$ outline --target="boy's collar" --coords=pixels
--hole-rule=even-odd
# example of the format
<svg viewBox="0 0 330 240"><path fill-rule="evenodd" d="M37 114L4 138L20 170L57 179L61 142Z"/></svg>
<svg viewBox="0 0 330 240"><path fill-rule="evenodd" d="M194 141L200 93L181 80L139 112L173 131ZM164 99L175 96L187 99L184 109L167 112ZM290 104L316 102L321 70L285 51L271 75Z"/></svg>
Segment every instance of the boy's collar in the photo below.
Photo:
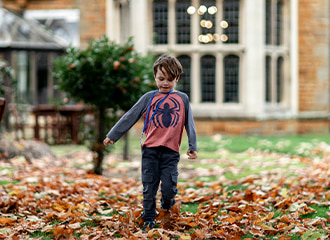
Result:
<svg viewBox="0 0 330 240"><path fill-rule="evenodd" d="M170 93L177 92L177 90L173 89L169 92ZM158 93L164 94L168 94L169 93L164 93L159 91L160 90L156 90L158 91Z"/></svg>

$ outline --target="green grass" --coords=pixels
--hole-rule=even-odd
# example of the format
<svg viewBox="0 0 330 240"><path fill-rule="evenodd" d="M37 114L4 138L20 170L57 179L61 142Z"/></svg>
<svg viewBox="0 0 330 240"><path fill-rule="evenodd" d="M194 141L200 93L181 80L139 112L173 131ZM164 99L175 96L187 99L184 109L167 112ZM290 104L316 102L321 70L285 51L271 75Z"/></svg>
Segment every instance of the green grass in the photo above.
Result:
<svg viewBox="0 0 330 240"><path fill-rule="evenodd" d="M197 143L199 158L220 158L226 150L233 153L241 153L251 149L283 153L291 155L310 156L310 149L322 142L330 144L330 139L329 134L307 134L305 135L272 136L257 136L227 135L201 136L197 136ZM140 154L140 142L139 135L135 131L131 131L129 137L130 141L129 146L129 154ZM112 149L114 153L122 154L124 142L123 140L119 140ZM188 140L186 136L183 136L180 152L184 155L188 147Z"/></svg>
<svg viewBox="0 0 330 240"><path fill-rule="evenodd" d="M0 185L3 186L11 184L15 184L19 182L20 181L12 181L4 180L0 180Z"/></svg>
<svg viewBox="0 0 330 240"><path fill-rule="evenodd" d="M49 240L54 239L54 237L53 233L46 233L39 231L33 233L28 237L31 238L38 238L38 239L42 238L44 240Z"/></svg>
<svg viewBox="0 0 330 240"><path fill-rule="evenodd" d="M223 149L236 153L243 152L249 149L256 149L264 151L271 151L275 152L288 154L293 155L300 155L307 156L310 154L309 150L314 146L322 142L330 144L330 139L328 134L318 135L299 135L277 136L232 136L222 135L224 136L217 135L212 137L208 136L198 136L197 141L198 147L201 152L216 152ZM183 146L187 148L187 143L186 145L183 140Z"/></svg>
<svg viewBox="0 0 330 240"><path fill-rule="evenodd" d="M302 135L280 136L229 136L225 135L205 136L198 136L198 161L185 161L185 154L188 147L188 141L187 136L183 137L180 153L182 156L179 167L184 169L195 168L212 169L217 167L223 169L228 168L222 175L227 179L231 180L240 179L254 174L258 174L263 171L270 170L278 168L276 161L276 157L266 156L251 153L246 150L256 150L279 153L283 153L289 156L315 157L322 153L311 152L311 150L317 148L322 141L330 145L330 139L328 134L322 135ZM141 156L139 133L134 130L129 132L129 156ZM88 147L83 145L60 145L56 146L51 146L52 150L59 155L80 151L88 151ZM124 141L121 139L114 145L108 147L112 153L117 155L119 159L123 154ZM298 167L303 168L307 166L300 162L289 161L291 162L279 167L283 170L289 170L290 167ZM206 182L219 180L219 175L215 176L206 176L200 177L196 180L208 181ZM218 160L214 163L206 163L199 161L204 159L213 159ZM238 172L234 172L230 169L230 165L234 165ZM82 167L76 163L75 167Z"/></svg>
<svg viewBox="0 0 330 240"><path fill-rule="evenodd" d="M82 151L89 151L88 147L84 145L81 145L69 144L67 145L50 145L51 150L58 156L62 156L67 154Z"/></svg>
<svg viewBox="0 0 330 240"><path fill-rule="evenodd" d="M199 203L185 203L181 204L181 212L186 212L184 211L190 212L194 214L196 214L199 206Z"/></svg>
<svg viewBox="0 0 330 240"><path fill-rule="evenodd" d="M247 186L239 185L230 185L226 186L223 186L223 188L226 188L227 186L227 191L226 189L227 192L232 191L238 190L243 191L247 188Z"/></svg>
<svg viewBox="0 0 330 240"><path fill-rule="evenodd" d="M326 206L311 205L308 207L310 207L317 211L318 212L309 213L301 216L301 218L305 219L310 218L308 219L313 219L318 217L322 218L326 218L327 219L329 217L327 213L328 211L329 213L329 208L330 207Z"/></svg>
<svg viewBox="0 0 330 240"><path fill-rule="evenodd" d="M198 159L221 158L225 152L236 153L241 153L251 149L274 152L283 153L291 155L310 156L312 148L323 142L330 144L330 139L329 134L313 134L299 135L277 136L237 135L222 135L218 134L213 136L197 136ZM55 145L50 147L56 155L66 155L64 154L80 151L88 151L88 147L84 145ZM129 132L129 155L141 155L140 142L140 133L134 129ZM123 155L124 140L120 139L116 144L108 147L111 152L119 155ZM188 141L187 136L184 135L179 153L184 154L188 148Z"/></svg>

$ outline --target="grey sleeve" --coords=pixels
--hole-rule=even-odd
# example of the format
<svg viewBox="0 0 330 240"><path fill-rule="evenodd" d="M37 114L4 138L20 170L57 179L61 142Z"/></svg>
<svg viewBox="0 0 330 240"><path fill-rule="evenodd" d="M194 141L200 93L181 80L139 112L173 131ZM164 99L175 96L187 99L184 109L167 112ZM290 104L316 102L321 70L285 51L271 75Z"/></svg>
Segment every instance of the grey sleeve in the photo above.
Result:
<svg viewBox="0 0 330 240"><path fill-rule="evenodd" d="M189 146L189 150L192 150L197 151L197 143L196 130L192 112L190 104L189 98L186 94L182 92L178 92L178 93L181 97L184 103L185 107L185 128L187 133Z"/></svg>
<svg viewBox="0 0 330 240"><path fill-rule="evenodd" d="M144 112L147 108L152 94L152 92L147 92L149 93L144 94L133 106L130 110L126 112L107 134L106 136L110 139L116 142L139 120Z"/></svg>

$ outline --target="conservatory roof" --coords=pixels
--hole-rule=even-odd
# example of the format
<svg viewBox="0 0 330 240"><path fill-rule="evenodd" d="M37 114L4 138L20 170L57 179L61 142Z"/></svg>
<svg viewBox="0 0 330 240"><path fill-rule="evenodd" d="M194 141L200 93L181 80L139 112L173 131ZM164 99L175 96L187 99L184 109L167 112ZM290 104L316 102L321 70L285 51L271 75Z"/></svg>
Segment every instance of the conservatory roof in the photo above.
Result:
<svg viewBox="0 0 330 240"><path fill-rule="evenodd" d="M65 48L69 45L62 40L54 36L51 32L46 30L43 26L35 21L25 19L4 8L0 8L0 48L25 49L35 49L60 50Z"/></svg>

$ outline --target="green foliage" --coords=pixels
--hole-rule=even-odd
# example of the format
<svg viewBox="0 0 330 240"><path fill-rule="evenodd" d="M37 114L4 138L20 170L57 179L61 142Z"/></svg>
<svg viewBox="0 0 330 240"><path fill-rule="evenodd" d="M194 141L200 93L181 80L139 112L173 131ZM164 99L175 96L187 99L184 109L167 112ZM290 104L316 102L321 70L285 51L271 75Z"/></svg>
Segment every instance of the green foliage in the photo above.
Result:
<svg viewBox="0 0 330 240"><path fill-rule="evenodd" d="M124 45L120 45L103 36L103 37L91 41L86 49L82 50L74 47L68 48L64 56L56 59L54 72L56 81L59 88L68 94L68 96L79 102L83 102L95 106L98 111L97 119L98 121L97 137L90 144L90 149L97 153L97 159L94 171L98 174L102 173L101 165L103 158L105 149L102 142L109 127L115 123L118 119L115 111L120 110L127 111L142 95L153 87L153 59L151 55L143 56L134 51L133 41L131 37ZM113 110L109 112L116 114L109 114L108 108Z"/></svg>
<svg viewBox="0 0 330 240"><path fill-rule="evenodd" d="M131 38L123 45L119 45L104 36L91 41L87 49L81 50L73 47L66 50L65 56L58 58L55 62L55 78L60 89L69 94L73 99L97 106L106 108L128 110L138 99L142 94L151 89L153 76L152 66L153 62L153 58L149 55L143 56L134 51L133 43Z"/></svg>

